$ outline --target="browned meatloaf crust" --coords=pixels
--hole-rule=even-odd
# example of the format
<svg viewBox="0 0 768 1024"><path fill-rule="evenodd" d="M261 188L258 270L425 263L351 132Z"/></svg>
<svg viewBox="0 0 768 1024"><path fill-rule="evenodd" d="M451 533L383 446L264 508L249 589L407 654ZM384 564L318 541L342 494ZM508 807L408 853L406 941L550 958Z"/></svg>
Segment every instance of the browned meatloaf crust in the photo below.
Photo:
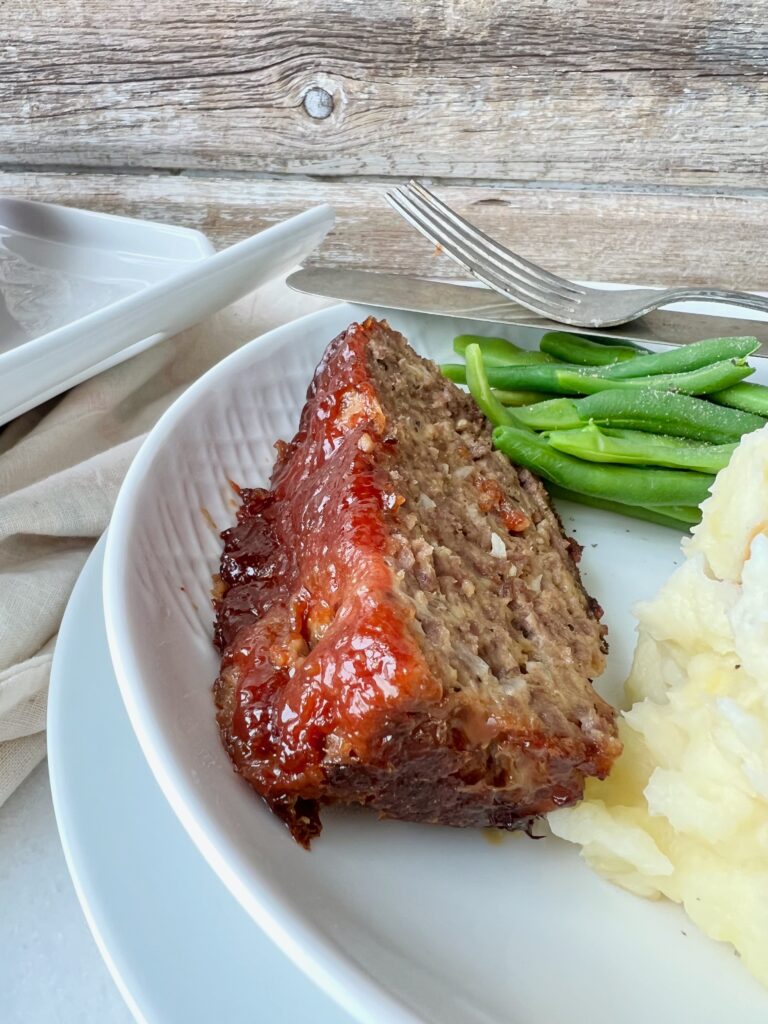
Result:
<svg viewBox="0 0 768 1024"><path fill-rule="evenodd" d="M383 816L458 826L518 827L550 809L577 801L586 776L605 777L620 750L612 709L595 693L590 682L603 670L605 646L599 608L583 589L576 563L578 547L567 538L539 480L492 450L489 426L470 399L384 323L371 319L351 326L331 343L313 378L296 437L288 444L280 442L269 490L244 490L237 525L225 532L216 638L223 657L215 694L222 739L236 767L305 845L320 831L319 806L335 802L368 804Z"/></svg>

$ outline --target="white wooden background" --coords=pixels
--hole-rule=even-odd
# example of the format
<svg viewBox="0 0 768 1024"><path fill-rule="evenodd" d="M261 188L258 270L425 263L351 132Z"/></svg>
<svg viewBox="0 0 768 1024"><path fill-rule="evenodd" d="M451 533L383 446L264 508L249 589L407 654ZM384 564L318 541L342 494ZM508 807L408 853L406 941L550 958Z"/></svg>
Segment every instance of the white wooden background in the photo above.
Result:
<svg viewBox="0 0 768 1024"><path fill-rule="evenodd" d="M628 281L709 283L768 289L765 252L768 216L768 0L332 0L0 0L0 188L2 192L195 225L222 245L320 200L334 204L340 222L317 259L321 263L455 274L453 263L435 255L381 200L386 184L414 175L432 180L449 200L524 254L570 274Z"/></svg>

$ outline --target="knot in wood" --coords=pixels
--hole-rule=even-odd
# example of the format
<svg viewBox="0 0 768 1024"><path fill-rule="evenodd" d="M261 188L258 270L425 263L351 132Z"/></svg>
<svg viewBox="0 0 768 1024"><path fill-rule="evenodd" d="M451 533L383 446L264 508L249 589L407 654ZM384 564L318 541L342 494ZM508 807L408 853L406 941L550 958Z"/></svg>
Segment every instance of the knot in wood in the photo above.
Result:
<svg viewBox="0 0 768 1024"><path fill-rule="evenodd" d="M314 119L324 119L330 116L334 107L334 100L332 95L322 87L314 86L307 90L303 99L303 106L307 114Z"/></svg>

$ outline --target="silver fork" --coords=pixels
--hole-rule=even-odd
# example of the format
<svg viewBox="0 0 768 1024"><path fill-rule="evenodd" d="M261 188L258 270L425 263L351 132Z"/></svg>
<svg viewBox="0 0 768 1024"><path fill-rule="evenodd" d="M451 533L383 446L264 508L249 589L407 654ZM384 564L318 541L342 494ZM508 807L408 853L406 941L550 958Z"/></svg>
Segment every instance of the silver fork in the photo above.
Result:
<svg viewBox="0 0 768 1024"><path fill-rule="evenodd" d="M509 250L456 213L419 182L411 181L408 185L393 189L386 194L386 199L397 212L455 261L479 280L499 293L533 311L550 319L574 326L601 328L628 323L657 308L683 300L704 300L720 302L768 312L768 298L742 292L713 288L675 288L664 290L635 288L610 291L583 286L551 273Z"/></svg>

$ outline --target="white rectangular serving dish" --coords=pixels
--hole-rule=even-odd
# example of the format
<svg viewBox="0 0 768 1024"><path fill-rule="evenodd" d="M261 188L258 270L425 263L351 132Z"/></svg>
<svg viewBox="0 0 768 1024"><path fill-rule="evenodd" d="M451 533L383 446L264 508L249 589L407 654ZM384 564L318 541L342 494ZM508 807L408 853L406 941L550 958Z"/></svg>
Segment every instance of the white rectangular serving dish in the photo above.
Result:
<svg viewBox="0 0 768 1024"><path fill-rule="evenodd" d="M327 205L313 208L216 253L207 238L196 230L15 199L0 199L0 424L187 327L293 267L313 250L334 223L333 211Z"/></svg>

